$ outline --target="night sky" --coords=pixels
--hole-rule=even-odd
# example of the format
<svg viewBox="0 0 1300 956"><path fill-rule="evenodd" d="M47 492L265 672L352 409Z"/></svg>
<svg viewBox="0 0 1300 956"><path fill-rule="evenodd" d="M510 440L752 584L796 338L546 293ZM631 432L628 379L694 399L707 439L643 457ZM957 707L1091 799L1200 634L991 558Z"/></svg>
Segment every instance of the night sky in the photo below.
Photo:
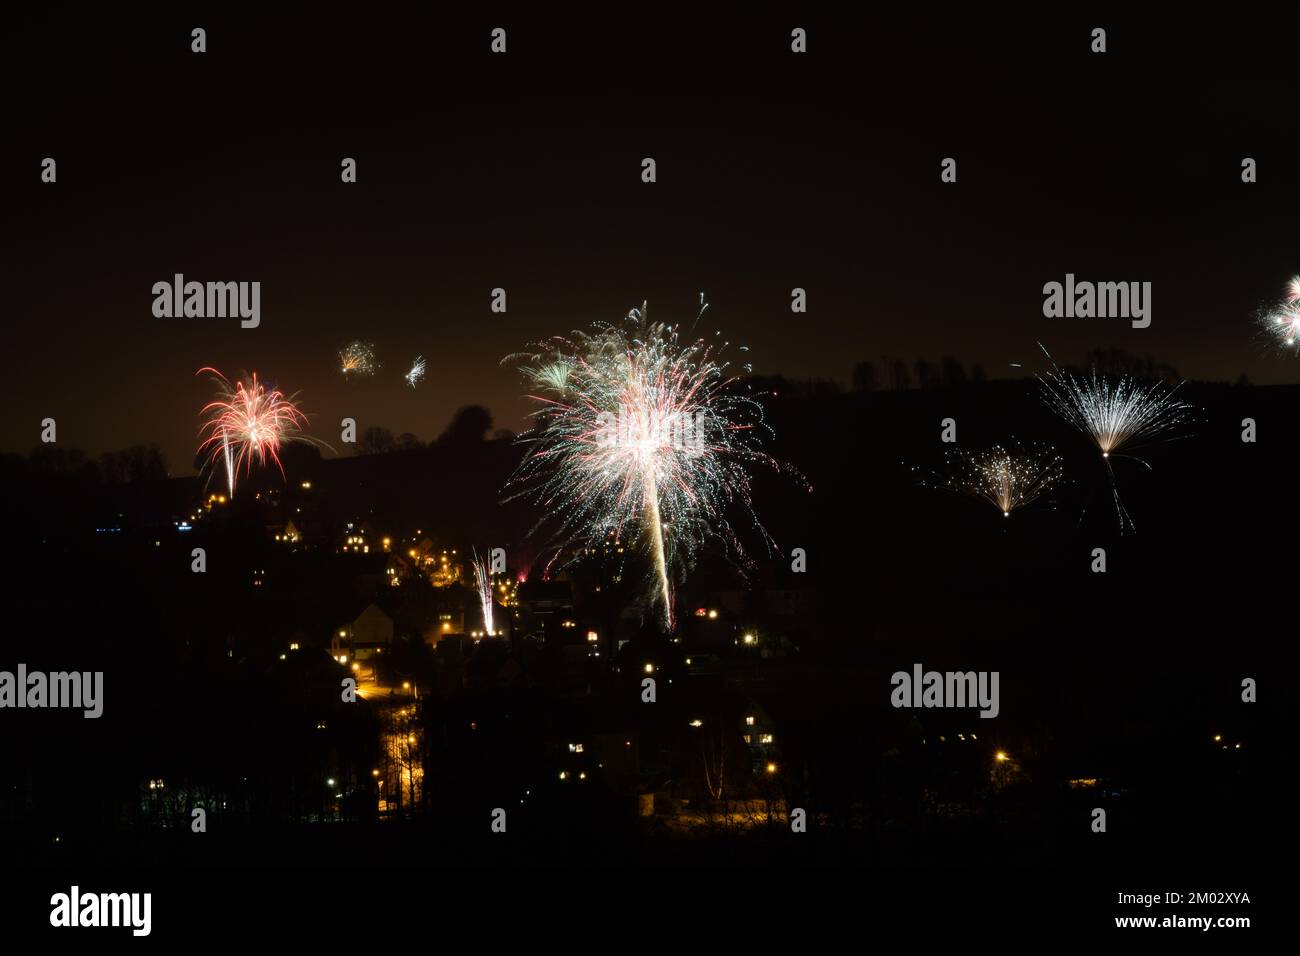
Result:
<svg viewBox="0 0 1300 956"><path fill-rule="evenodd" d="M315 433L336 445L342 416L433 440L461 404L488 405L499 427L523 428L521 380L499 360L536 339L623 314L648 299L651 317L692 320L701 290L711 305L707 327L749 347L756 372L848 381L859 359L955 356L998 377L1038 370L1037 340L1064 362L1102 345L1151 354L1192 378L1300 381L1298 360L1265 353L1252 319L1300 269L1294 31L1258 11L1250 21L1134 19L1098 8L1065 17L965 14L904 20L767 7L760 13L491 11L394 19L306 6L292 14L236 19L214 12L15 12L1 61L7 96L0 173L9 246L4 258L6 373L0 450L24 453L38 443L41 418L57 419L59 444L99 452L158 441L176 474L191 474L198 410L212 392L199 367L254 371L300 397ZM1070 272L1085 280L1154 282L1152 326L1138 331L1121 319L1043 319L1041 286ZM244 331L236 319L155 319L151 286L179 271L189 280L262 282L262 326ZM336 352L357 337L374 342L383 367L375 380L344 382ZM428 379L414 392L400 378L417 352L429 361ZM1091 27L1107 27L1109 53L1089 53ZM790 53L790 29L808 29L809 53ZM807 289L809 313L790 314L790 289ZM942 157L958 159L958 184L939 182ZM489 31L508 30L508 54L489 53ZM340 183L341 158L358 160L358 184ZM1259 161L1259 183L1240 182L1242 157ZM39 181L44 156L58 160L58 183ZM192 27L207 29L207 53L190 53ZM655 157L659 182L641 183L640 160ZM492 288L507 290L507 314L489 311Z"/></svg>

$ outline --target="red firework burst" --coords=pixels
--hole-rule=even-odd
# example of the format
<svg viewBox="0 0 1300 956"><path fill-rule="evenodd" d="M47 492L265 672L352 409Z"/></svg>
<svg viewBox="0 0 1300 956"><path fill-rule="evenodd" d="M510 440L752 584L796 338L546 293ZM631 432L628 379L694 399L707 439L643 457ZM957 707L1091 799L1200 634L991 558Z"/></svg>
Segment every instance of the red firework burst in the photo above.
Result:
<svg viewBox="0 0 1300 956"><path fill-rule="evenodd" d="M291 442L315 442L301 431L309 419L294 403L298 395L286 396L277 389L267 390L254 373L247 379L232 384L216 369L204 366L196 374L210 372L218 389L218 397L199 412L201 417L199 455L205 455L204 469L215 469L219 462L224 462L230 493L233 497L237 475L242 471L248 476L254 464L264 468L269 460L284 474L279 455L281 445Z"/></svg>

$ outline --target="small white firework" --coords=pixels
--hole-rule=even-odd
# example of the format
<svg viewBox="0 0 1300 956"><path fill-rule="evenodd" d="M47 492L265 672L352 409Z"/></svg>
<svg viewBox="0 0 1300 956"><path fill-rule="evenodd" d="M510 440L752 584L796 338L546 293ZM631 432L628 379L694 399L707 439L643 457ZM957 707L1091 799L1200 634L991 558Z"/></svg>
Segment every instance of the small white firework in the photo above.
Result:
<svg viewBox="0 0 1300 956"><path fill-rule="evenodd" d="M1008 447L997 445L985 450L951 449L946 456L946 466L944 471L921 477L920 484L925 487L939 488L987 502L1000 510L1005 517L1043 497L1064 480L1064 471L1061 458L1050 445L1039 444L1022 447L1014 443Z"/></svg>
<svg viewBox="0 0 1300 956"><path fill-rule="evenodd" d="M1112 456L1131 458L1149 469L1149 464L1129 453L1154 441L1173 439L1180 428L1188 422L1192 406L1175 398L1179 385L1171 386L1162 381L1144 382L1129 377L1109 378L1099 375L1094 366L1085 377L1062 371L1052 362L1052 372L1039 378L1045 403L1066 421L1090 439L1105 460L1122 531L1133 525L1119 498L1111 465Z"/></svg>
<svg viewBox="0 0 1300 956"><path fill-rule="evenodd" d="M423 379L426 371L426 364L423 356L417 356L410 369L404 377L407 384L413 388Z"/></svg>

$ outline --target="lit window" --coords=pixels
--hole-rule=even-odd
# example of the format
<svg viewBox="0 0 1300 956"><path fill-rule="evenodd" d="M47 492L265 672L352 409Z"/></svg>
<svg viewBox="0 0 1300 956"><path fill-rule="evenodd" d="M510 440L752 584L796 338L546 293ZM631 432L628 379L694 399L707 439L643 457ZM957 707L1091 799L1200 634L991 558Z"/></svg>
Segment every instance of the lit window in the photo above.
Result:
<svg viewBox="0 0 1300 956"><path fill-rule="evenodd" d="M746 716L745 720L746 726L754 726L755 722L755 718L752 716Z"/></svg>

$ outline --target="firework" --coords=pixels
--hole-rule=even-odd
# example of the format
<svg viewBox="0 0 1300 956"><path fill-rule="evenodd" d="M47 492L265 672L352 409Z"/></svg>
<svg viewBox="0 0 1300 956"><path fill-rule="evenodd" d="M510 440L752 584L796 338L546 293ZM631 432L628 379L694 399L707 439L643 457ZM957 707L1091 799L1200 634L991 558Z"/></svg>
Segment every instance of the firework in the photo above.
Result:
<svg viewBox="0 0 1300 956"><path fill-rule="evenodd" d="M1009 449L997 444L989 449L977 451L953 449L948 452L945 470L920 480L923 486L940 488L987 502L997 507L1006 518L1015 510L1027 506L1045 495L1063 480L1064 472L1060 456L1049 445L1013 446Z"/></svg>
<svg viewBox="0 0 1300 956"><path fill-rule="evenodd" d="M1300 353L1300 275L1289 281L1282 301L1260 316L1261 331L1278 351L1288 351L1294 354Z"/></svg>
<svg viewBox="0 0 1300 956"><path fill-rule="evenodd" d="M374 374L379 366L376 360L373 345L364 341L357 340L347 344L339 354L340 369L344 375L370 376Z"/></svg>
<svg viewBox="0 0 1300 956"><path fill-rule="evenodd" d="M639 538L651 564L652 598L665 631L673 628L673 580L689 571L706 542L718 542L743 565L751 564L726 513L735 505L748 516L768 547L775 546L752 511L750 469L758 464L795 474L760 450L763 436L769 433L757 395L748 394L720 358L728 343L714 347L699 339L684 343L677 327L649 322L644 304L616 324L603 323L541 344L537 353L507 358L516 361L535 392L535 427L520 438L530 450L508 486L510 498L528 494L557 523L557 557L567 546L601 546L610 536Z"/></svg>
<svg viewBox="0 0 1300 956"><path fill-rule="evenodd" d="M1100 452L1105 462L1122 531L1133 525L1118 495L1112 463L1114 457L1131 458L1149 469L1148 463L1129 453L1155 441L1172 439L1179 428L1187 423L1192 406L1175 398L1178 387L1161 382L1142 382L1129 377L1113 378L1101 377L1093 367L1086 377L1062 371L1053 362L1052 371L1045 376L1039 376L1045 403L1068 423L1088 437Z"/></svg>
<svg viewBox="0 0 1300 956"><path fill-rule="evenodd" d="M224 464L229 490L232 498L240 470L247 476L254 465L264 468L269 460L283 472L279 457L281 446L291 442L321 444L303 433L302 429L307 423L307 416L295 405L296 395L287 397L277 389L267 390L255 374L232 385L217 369L206 367L196 373L210 372L218 389L218 397L201 409L199 454L205 456L204 467L211 474L219 463Z"/></svg>
<svg viewBox="0 0 1300 956"><path fill-rule="evenodd" d="M413 389L424 376L426 371L426 364L423 356L417 356L410 369L403 378Z"/></svg>
<svg viewBox="0 0 1300 956"><path fill-rule="evenodd" d="M473 568L476 586L481 604L484 627L486 635L490 637L495 635L494 620L494 600L491 576L486 562L473 552Z"/></svg>

